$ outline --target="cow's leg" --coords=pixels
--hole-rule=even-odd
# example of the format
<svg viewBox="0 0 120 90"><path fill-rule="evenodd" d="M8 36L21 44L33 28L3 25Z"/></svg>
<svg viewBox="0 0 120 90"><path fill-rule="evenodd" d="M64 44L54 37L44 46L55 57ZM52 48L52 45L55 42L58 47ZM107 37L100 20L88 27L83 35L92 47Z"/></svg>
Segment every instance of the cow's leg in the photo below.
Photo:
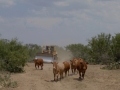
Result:
<svg viewBox="0 0 120 90"><path fill-rule="evenodd" d="M67 74L67 70L65 70L65 78Z"/></svg>
<svg viewBox="0 0 120 90"><path fill-rule="evenodd" d="M41 70L43 70L43 66L41 66Z"/></svg>
<svg viewBox="0 0 120 90"><path fill-rule="evenodd" d="M75 69L76 74L78 74L78 70L79 70L76 66Z"/></svg>
<svg viewBox="0 0 120 90"><path fill-rule="evenodd" d="M61 72L60 74L60 81L61 79Z"/></svg>
<svg viewBox="0 0 120 90"><path fill-rule="evenodd" d="M85 71L83 71L82 73L82 77L84 80Z"/></svg>
<svg viewBox="0 0 120 90"><path fill-rule="evenodd" d="M43 70L43 65L41 65L41 70Z"/></svg>
<svg viewBox="0 0 120 90"><path fill-rule="evenodd" d="M71 69L72 73L73 75L73 69Z"/></svg>
<svg viewBox="0 0 120 90"><path fill-rule="evenodd" d="M43 64L41 64L41 70L43 70Z"/></svg>
<svg viewBox="0 0 120 90"><path fill-rule="evenodd" d="M60 72L60 81L62 78L62 74L64 73Z"/></svg>
<svg viewBox="0 0 120 90"><path fill-rule="evenodd" d="M79 79L81 79L81 71L79 71Z"/></svg>
<svg viewBox="0 0 120 90"><path fill-rule="evenodd" d="M55 80L55 73L54 75L54 82Z"/></svg>
<svg viewBox="0 0 120 90"><path fill-rule="evenodd" d="M38 65L38 70L39 68L39 63Z"/></svg>
<svg viewBox="0 0 120 90"><path fill-rule="evenodd" d="M74 68L74 75L76 71L76 68Z"/></svg>
<svg viewBox="0 0 120 90"><path fill-rule="evenodd" d="M77 75L78 73L79 72L77 68L76 67L76 71L75 71Z"/></svg>
<svg viewBox="0 0 120 90"><path fill-rule="evenodd" d="M63 72L61 72L61 80L63 77Z"/></svg>
<svg viewBox="0 0 120 90"><path fill-rule="evenodd" d="M84 80L84 74L86 73L82 73L82 77Z"/></svg>
<svg viewBox="0 0 120 90"><path fill-rule="evenodd" d="M63 77L63 71L62 73L62 79ZM66 72L67 74L67 71Z"/></svg>
<svg viewBox="0 0 120 90"><path fill-rule="evenodd" d="M77 71L77 75L79 73L78 69Z"/></svg>
<svg viewBox="0 0 120 90"><path fill-rule="evenodd" d="M69 68L68 70L68 77L69 75Z"/></svg>
<svg viewBox="0 0 120 90"><path fill-rule="evenodd" d="M35 62L35 68L37 69L36 65L37 65Z"/></svg>
<svg viewBox="0 0 120 90"><path fill-rule="evenodd" d="M57 80L58 82L58 78L59 74L57 74Z"/></svg>

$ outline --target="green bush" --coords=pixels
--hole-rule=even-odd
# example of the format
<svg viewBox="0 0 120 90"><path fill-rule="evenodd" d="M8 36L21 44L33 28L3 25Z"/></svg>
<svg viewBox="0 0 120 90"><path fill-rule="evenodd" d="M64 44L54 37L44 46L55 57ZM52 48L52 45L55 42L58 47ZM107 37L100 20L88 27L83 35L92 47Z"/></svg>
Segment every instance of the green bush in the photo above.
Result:
<svg viewBox="0 0 120 90"><path fill-rule="evenodd" d="M6 41L2 39L0 41L0 59L1 57L0 61L1 60L0 62L3 62L0 64L0 68L4 69L11 72L21 72L23 71L23 67L25 66L27 61L29 58L28 52L28 48L25 46L21 44L23 43L19 42L18 41L15 37L15 39L13 39L10 41Z"/></svg>
<svg viewBox="0 0 120 90"><path fill-rule="evenodd" d="M115 69L120 69L120 63L118 62L112 62L114 63L110 63L110 64L103 67L102 69L114 70Z"/></svg>

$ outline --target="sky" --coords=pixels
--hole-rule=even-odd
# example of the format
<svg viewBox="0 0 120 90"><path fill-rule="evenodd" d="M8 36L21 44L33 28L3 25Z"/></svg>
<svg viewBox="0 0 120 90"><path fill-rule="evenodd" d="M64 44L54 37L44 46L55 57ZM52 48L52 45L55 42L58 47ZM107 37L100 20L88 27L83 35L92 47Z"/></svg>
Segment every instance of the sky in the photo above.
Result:
<svg viewBox="0 0 120 90"><path fill-rule="evenodd" d="M96 36L101 33L103 33L115 35L115 34L120 32L120 0L0 0L0 38L2 38L10 40L14 38L19 38L17 39L25 44L37 44L42 46L45 45L52 45L65 46L71 44L76 44L80 43L85 45L88 44L88 39L90 39L95 36Z"/></svg>

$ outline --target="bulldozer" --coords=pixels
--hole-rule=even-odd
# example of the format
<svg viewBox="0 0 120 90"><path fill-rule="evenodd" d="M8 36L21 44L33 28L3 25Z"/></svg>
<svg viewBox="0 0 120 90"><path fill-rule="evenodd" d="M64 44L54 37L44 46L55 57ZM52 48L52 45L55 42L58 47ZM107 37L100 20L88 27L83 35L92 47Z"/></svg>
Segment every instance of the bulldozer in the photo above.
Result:
<svg viewBox="0 0 120 90"><path fill-rule="evenodd" d="M36 52L36 57L34 58L42 58L44 62L48 63L58 60L57 53L55 46L51 45L52 46L44 46L42 47L42 51L37 53Z"/></svg>

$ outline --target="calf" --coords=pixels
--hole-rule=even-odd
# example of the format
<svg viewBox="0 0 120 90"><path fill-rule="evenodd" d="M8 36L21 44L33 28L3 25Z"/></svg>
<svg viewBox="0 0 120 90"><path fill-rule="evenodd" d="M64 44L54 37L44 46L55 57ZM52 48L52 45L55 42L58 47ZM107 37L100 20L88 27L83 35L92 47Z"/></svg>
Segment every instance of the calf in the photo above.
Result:
<svg viewBox="0 0 120 90"><path fill-rule="evenodd" d="M37 67L38 65L38 70L40 65L41 66L41 70L43 70L43 59L41 58L38 59L35 59L33 60L35 64L35 68L37 69L36 65Z"/></svg>
<svg viewBox="0 0 120 90"><path fill-rule="evenodd" d="M68 75L69 77L69 73L70 65L68 61L64 61L63 63L64 65L64 67L65 77L67 74L68 71Z"/></svg>
<svg viewBox="0 0 120 90"><path fill-rule="evenodd" d="M51 62L53 65L53 69L54 79L55 82L57 76L57 80L58 82L58 77L60 74L60 81L63 77L64 68L64 64L62 63L55 62Z"/></svg>

